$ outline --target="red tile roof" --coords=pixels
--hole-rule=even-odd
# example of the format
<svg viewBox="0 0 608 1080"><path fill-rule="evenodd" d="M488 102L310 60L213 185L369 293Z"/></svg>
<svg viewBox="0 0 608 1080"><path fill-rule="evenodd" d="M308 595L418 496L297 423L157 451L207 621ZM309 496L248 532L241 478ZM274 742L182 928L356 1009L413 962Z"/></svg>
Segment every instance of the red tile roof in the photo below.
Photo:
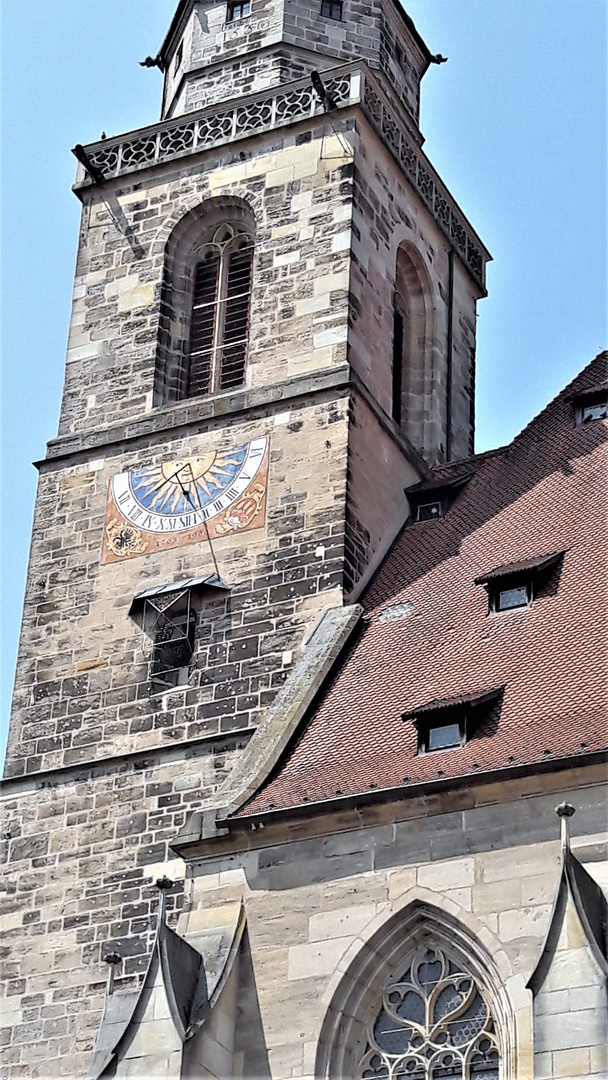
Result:
<svg viewBox="0 0 608 1080"><path fill-rule="evenodd" d="M361 600L364 610L361 633L335 671L323 695L274 772L236 817L247 817L387 789L403 789L433 780L460 777L591 753L606 747L607 573L605 535L608 505L606 478L608 430L605 420L575 428L572 398L606 379L608 353L602 354L506 448L434 470L435 481L471 471L473 475L444 518L405 527ZM479 695L501 685L505 692L464 747L418 755L416 728L401 718L436 700ZM486 588L474 582L498 565L534 561L553 551L566 552L550 572L530 607L489 614ZM400 618L380 618L395 604L403 605Z"/></svg>

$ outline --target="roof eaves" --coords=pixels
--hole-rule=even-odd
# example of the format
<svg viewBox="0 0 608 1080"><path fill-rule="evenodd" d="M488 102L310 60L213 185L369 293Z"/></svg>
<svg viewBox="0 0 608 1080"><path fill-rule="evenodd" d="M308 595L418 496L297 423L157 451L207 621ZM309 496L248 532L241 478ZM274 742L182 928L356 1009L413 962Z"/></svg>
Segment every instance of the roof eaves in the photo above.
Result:
<svg viewBox="0 0 608 1080"><path fill-rule="evenodd" d="M510 764L503 767L451 776L388 788L377 788L342 796L337 796L317 801L301 802L288 807L273 807L248 813L246 804L230 818L218 818L217 826L249 828L256 822L276 822L282 818L289 819L351 810L356 808L394 801L403 801L408 798L483 784L521 778L531 774L537 775L554 771L559 772L575 766L582 767L606 762L608 756L605 749L578 754L570 754L549 760L545 758L516 765Z"/></svg>
<svg viewBox="0 0 608 1080"><path fill-rule="evenodd" d="M170 53L174 38L195 4L195 0L180 0L176 11L167 33L159 50L158 56L162 64L166 67L168 58L170 60Z"/></svg>

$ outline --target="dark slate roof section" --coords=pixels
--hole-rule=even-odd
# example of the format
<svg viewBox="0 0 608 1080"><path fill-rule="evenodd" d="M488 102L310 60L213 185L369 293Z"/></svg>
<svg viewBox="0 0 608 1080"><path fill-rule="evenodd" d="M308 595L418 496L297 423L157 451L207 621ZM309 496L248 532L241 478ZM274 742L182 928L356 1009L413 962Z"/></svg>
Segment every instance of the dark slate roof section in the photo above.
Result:
<svg viewBox="0 0 608 1080"><path fill-rule="evenodd" d="M175 582L169 583L162 586L153 586L138 594L134 599L133 603L149 598L166 594L170 594L179 591L194 590L206 587L230 591L230 586L220 577L216 573L203 576L194 577Z"/></svg>
<svg viewBox="0 0 608 1080"><path fill-rule="evenodd" d="M538 962L526 985L535 996L540 990L551 967L561 931L569 895L571 897L580 920L589 945L600 970L604 976L608 976L607 936L608 924L608 903L600 887L568 848L563 854L561 873L548 929Z"/></svg>
<svg viewBox="0 0 608 1080"><path fill-rule="evenodd" d="M565 862L568 881L575 905L591 948L600 967L604 974L608 976L608 902L601 888L571 852L567 852Z"/></svg>
<svg viewBox="0 0 608 1080"><path fill-rule="evenodd" d="M604 530L608 511L607 468L608 430L605 420L577 428L570 398L606 378L608 353L601 354L508 446L465 463L474 473L445 518L405 527L360 601L363 607L360 635L332 670L318 704L314 704L272 773L231 820L323 809L329 803L359 798L404 797L429 784L470 783L478 776L535 768L545 770L575 760L592 760L606 750L607 713L605 687L607 640L605 621L608 587ZM491 708L465 746L420 755L414 727L400 720L422 703L472 695L484 687L505 686L501 704ZM486 594L474 582L491 567L512 565L560 551L565 554L530 607L489 613ZM408 613L398 620L382 617L389 608ZM458 469L458 463L434 471L444 477Z"/></svg>
<svg viewBox="0 0 608 1080"><path fill-rule="evenodd" d="M165 989L172 1018L176 1028L182 1040L188 1039L191 1030L198 1028L209 1010L204 964L202 955L170 928L161 924L158 941L158 947Z"/></svg>

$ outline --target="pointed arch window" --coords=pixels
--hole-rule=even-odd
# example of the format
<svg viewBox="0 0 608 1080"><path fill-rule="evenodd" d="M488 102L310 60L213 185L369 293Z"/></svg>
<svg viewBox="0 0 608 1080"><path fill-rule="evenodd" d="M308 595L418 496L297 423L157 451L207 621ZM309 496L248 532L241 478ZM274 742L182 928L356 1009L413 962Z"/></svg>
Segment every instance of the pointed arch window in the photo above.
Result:
<svg viewBox="0 0 608 1080"><path fill-rule="evenodd" d="M214 232L210 239L196 251L193 272L193 290L185 396L190 397L214 393L242 385L244 381L248 342L253 256L253 239L244 226L239 224L223 223Z"/></svg>
<svg viewBox="0 0 608 1080"><path fill-rule="evenodd" d="M490 1007L473 975L458 961L428 940L418 946L401 968L401 974L385 983L381 1005L368 1029L366 1050L356 1073L358 1080L439 1080L499 1080L499 1053L494 1021Z"/></svg>

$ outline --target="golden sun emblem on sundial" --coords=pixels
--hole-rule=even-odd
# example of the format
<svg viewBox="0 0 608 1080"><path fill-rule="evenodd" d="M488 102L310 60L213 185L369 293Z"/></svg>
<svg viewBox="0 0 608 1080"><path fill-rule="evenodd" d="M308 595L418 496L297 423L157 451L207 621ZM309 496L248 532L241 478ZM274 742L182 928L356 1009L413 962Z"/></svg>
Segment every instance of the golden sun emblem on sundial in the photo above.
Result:
<svg viewBox="0 0 608 1080"><path fill-rule="evenodd" d="M175 460L141 468L131 473L131 489L138 503L152 514L172 515L203 507L223 492L237 476L246 456L247 446L225 451L213 451L203 455Z"/></svg>

